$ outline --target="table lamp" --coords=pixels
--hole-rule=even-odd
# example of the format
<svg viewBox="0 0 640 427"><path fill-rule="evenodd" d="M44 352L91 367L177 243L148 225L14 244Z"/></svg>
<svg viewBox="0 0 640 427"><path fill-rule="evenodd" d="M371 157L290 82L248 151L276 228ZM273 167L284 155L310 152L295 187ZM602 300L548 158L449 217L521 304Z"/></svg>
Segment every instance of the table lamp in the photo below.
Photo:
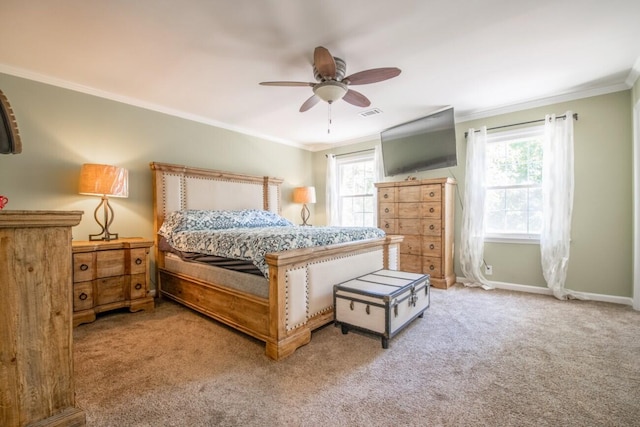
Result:
<svg viewBox="0 0 640 427"><path fill-rule="evenodd" d="M293 193L293 203L302 203L303 205L301 215L303 223L301 225L305 226L312 225L307 223L310 216L310 212L306 204L309 203L316 203L316 198L315 187L311 186L306 187L300 187L294 188Z"/></svg>
<svg viewBox="0 0 640 427"><path fill-rule="evenodd" d="M123 168L109 165L99 164L83 164L80 173L79 190L79 194L101 196L101 201L94 212L94 217L96 221L101 228L101 232L97 234L89 234L89 241L106 241L113 240L118 238L118 234L110 232L109 227L113 221L114 217L114 213L112 208L109 203L108 197L119 197L124 198L128 197L128 171ZM102 223L97 216L101 206L103 210L104 219Z"/></svg>

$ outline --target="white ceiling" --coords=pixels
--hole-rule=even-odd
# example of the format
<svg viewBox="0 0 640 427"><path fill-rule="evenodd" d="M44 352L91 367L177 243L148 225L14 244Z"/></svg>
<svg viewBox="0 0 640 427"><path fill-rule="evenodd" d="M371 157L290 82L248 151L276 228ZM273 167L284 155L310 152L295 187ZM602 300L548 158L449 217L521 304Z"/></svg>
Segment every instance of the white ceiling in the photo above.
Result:
<svg viewBox="0 0 640 427"><path fill-rule="evenodd" d="M382 129L421 117L445 106L454 106L458 121L516 109L562 97L578 97L627 89L640 72L640 0L456 0L440 1L414 0L117 0L1 0L0 5L0 72L25 77L291 144L316 149L370 138ZM347 74L379 67L399 67L403 72L392 80L354 87L372 101L369 108L359 108L342 101L333 103L331 133L327 134L328 104L322 102L303 114L297 110L312 93L311 87L260 87L260 81L284 80L313 82L312 61L314 47L323 46L347 62ZM359 113L375 107L383 113L363 118Z"/></svg>

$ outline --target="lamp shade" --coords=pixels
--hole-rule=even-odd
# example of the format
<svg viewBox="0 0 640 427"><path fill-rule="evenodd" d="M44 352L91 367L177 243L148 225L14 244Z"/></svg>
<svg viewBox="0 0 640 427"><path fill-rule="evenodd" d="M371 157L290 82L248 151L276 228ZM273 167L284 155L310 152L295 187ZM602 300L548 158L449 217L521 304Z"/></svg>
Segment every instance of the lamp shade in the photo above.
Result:
<svg viewBox="0 0 640 427"><path fill-rule="evenodd" d="M307 187L300 187L294 188L293 193L293 203L304 203L302 204L310 203L316 203L316 196L315 187L311 186Z"/></svg>
<svg viewBox="0 0 640 427"><path fill-rule="evenodd" d="M128 171L123 168L109 165L97 164L83 164L81 169L79 185L79 194L118 197L128 198Z"/></svg>

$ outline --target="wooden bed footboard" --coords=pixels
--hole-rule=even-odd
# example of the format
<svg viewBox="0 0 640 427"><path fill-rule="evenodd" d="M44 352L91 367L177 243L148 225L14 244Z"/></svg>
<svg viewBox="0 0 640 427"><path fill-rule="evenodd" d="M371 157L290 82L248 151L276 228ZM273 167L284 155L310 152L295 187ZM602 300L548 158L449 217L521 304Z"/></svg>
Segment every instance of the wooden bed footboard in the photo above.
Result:
<svg viewBox="0 0 640 427"><path fill-rule="evenodd" d="M269 298L264 298L231 289L221 284L206 282L189 276L173 273L161 268L159 274L161 294L212 318L265 342L267 356L277 361L291 355L297 348L310 342L312 331L333 321L333 307L332 294L334 285L382 268L399 269L399 246L402 236L388 236L384 238L335 245L286 251L279 253L267 254L266 259L270 269Z"/></svg>

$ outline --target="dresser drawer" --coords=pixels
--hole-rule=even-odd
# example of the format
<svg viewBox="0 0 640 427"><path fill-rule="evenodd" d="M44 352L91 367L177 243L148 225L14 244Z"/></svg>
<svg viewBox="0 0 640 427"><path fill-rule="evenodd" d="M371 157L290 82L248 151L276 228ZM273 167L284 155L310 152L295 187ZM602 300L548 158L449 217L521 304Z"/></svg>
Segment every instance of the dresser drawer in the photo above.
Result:
<svg viewBox="0 0 640 427"><path fill-rule="evenodd" d="M90 309L93 307L93 284L90 280L89 282L75 283L73 286L73 311L80 311Z"/></svg>
<svg viewBox="0 0 640 427"><path fill-rule="evenodd" d="M387 234L397 234L397 219L379 218L379 228L381 228Z"/></svg>
<svg viewBox="0 0 640 427"><path fill-rule="evenodd" d="M119 276L115 277L96 279L96 288L97 292L96 299L96 305L100 305L123 301L125 300L125 294L126 276Z"/></svg>
<svg viewBox="0 0 640 427"><path fill-rule="evenodd" d="M421 255L422 245L422 240L421 236L413 235L405 235L403 240L400 245L400 250L401 254L406 254Z"/></svg>
<svg viewBox="0 0 640 427"><path fill-rule="evenodd" d="M414 186L401 187L397 189L398 195L397 202L419 202L421 199L421 186L416 185Z"/></svg>
<svg viewBox="0 0 640 427"><path fill-rule="evenodd" d="M396 188L392 187L390 188L379 188L378 191L378 202L381 203L392 203L396 201Z"/></svg>
<svg viewBox="0 0 640 427"><path fill-rule="evenodd" d="M425 218L422 222L423 227L422 229L423 235L428 236L440 236L442 233L442 223L440 219L433 219Z"/></svg>
<svg viewBox="0 0 640 427"><path fill-rule="evenodd" d="M425 202L421 204L422 212L422 216L426 218L434 219L440 219L442 210L441 203L437 202Z"/></svg>
<svg viewBox="0 0 640 427"><path fill-rule="evenodd" d="M416 202L406 203L397 203L398 218L420 218L420 202Z"/></svg>
<svg viewBox="0 0 640 427"><path fill-rule="evenodd" d="M418 273L422 272L422 257L419 255L401 254L400 264L403 272L404 271Z"/></svg>
<svg viewBox="0 0 640 427"><path fill-rule="evenodd" d="M128 265L129 263L129 269L128 273L133 274L138 274L146 272L146 264L147 248L138 248L136 249L132 249L126 252L129 256Z"/></svg>
<svg viewBox="0 0 640 427"><path fill-rule="evenodd" d="M442 262L441 258L431 257L423 257L423 263L422 268L425 273L430 275L435 278L442 278Z"/></svg>
<svg viewBox="0 0 640 427"><path fill-rule="evenodd" d="M96 277L101 278L117 276L125 274L125 250L105 250L105 251L96 251L96 271L97 269Z"/></svg>
<svg viewBox="0 0 640 427"><path fill-rule="evenodd" d="M395 218L396 216L396 204L394 203L388 203L384 202L386 203L380 203L379 206L379 214L380 218Z"/></svg>
<svg viewBox="0 0 640 427"><path fill-rule="evenodd" d="M422 186L422 195L421 200L424 201L440 202L442 199L442 190L440 185L436 184L426 185Z"/></svg>
<svg viewBox="0 0 640 427"><path fill-rule="evenodd" d="M129 276L130 280L129 291L129 298L134 299L141 298L147 295L146 282L146 274L142 273L143 274L136 274Z"/></svg>
<svg viewBox="0 0 640 427"><path fill-rule="evenodd" d="M397 233L404 235L417 235L421 234L421 222L419 218L400 218L398 220Z"/></svg>
<svg viewBox="0 0 640 427"><path fill-rule="evenodd" d="M422 255L430 257L439 257L441 254L442 246L440 237L435 238L431 237L423 237Z"/></svg>

